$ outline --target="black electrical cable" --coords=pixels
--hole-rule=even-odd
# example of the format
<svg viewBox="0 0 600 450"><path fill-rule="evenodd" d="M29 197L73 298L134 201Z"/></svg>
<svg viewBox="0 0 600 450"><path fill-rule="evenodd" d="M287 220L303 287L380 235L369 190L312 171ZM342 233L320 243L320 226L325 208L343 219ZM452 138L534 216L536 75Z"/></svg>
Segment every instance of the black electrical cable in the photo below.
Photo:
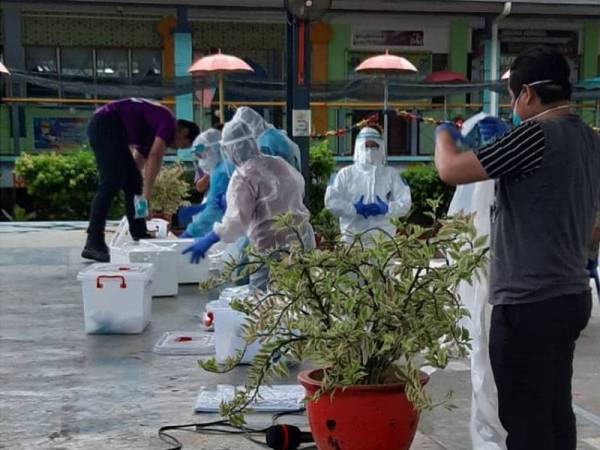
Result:
<svg viewBox="0 0 600 450"><path fill-rule="evenodd" d="M195 423L180 425L168 425L161 427L158 431L158 436L162 441L172 446L164 450L183 450L183 443L171 434L166 431L182 431L203 434L243 435L248 440L256 444L265 448L269 448L265 443L252 437L253 434L265 434L269 427L262 429L257 429L245 427L238 427L233 425L227 419L201 423ZM271 417L274 424L277 419L285 416L303 413L306 409L302 408L294 411L284 411L276 413ZM312 450L318 447L311 445L300 448L300 450Z"/></svg>

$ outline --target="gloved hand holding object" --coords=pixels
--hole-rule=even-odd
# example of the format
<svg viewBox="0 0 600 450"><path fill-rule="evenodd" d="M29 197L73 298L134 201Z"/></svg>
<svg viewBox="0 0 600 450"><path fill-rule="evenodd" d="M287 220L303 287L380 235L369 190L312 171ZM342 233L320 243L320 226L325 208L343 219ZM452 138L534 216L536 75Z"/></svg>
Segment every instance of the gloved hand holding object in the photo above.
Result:
<svg viewBox="0 0 600 450"><path fill-rule="evenodd" d="M436 127L435 133L436 137L442 132L447 131L450 136L455 143L460 143L463 139L460 132L456 126L450 123L444 123Z"/></svg>
<svg viewBox="0 0 600 450"><path fill-rule="evenodd" d="M201 259L205 258L208 251L214 244L220 241L220 237L213 231L200 238L195 241L195 243L190 246L183 251L182 254L192 253L190 261L192 263L198 264Z"/></svg>
<svg viewBox="0 0 600 450"><path fill-rule="evenodd" d="M135 195L134 197L135 219L141 219L149 217L149 209L148 200L144 197L139 195Z"/></svg>
<svg viewBox="0 0 600 450"><path fill-rule="evenodd" d="M509 129L507 124L501 119L497 117L489 116L484 118L478 122L479 131L484 144L494 139L502 137Z"/></svg>

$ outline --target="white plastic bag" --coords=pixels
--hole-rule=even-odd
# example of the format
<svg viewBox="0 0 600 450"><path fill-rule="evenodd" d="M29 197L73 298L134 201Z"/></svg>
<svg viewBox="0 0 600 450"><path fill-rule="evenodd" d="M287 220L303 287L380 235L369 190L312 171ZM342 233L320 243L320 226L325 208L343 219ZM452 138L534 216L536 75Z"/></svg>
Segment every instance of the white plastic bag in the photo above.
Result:
<svg viewBox="0 0 600 450"><path fill-rule="evenodd" d="M474 280L472 286L464 281L459 287L459 294L463 305L469 310L471 317L465 318L463 324L469 331L472 339L471 364L472 395L470 429L473 450L502 450L506 448L505 442L506 433L502 426L498 417L498 410L497 391L490 363L488 340L492 307L489 303L489 293L488 268L482 271L481 282ZM466 214L476 213L474 221L478 236L489 236L491 229L491 220L490 213L494 198L494 181L490 180L458 187L450 205L448 213L450 215L462 212Z"/></svg>

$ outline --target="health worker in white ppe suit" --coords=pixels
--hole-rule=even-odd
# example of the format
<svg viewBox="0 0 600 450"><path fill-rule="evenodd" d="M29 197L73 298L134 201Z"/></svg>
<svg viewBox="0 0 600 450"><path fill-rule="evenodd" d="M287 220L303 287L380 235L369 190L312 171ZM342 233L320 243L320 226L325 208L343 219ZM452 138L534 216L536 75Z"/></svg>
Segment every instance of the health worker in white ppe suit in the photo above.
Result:
<svg viewBox="0 0 600 450"><path fill-rule="evenodd" d="M221 148L227 159L236 166L226 192L226 210L221 222L215 223L212 230L182 252L191 254L191 262L196 263L206 256L207 251L217 242L234 243L241 237L247 236L254 250L260 252L288 246L296 235L292 230L274 231L273 226L277 217L287 213L291 213L294 223L302 227L303 243L305 249L314 248L314 232L308 222L310 213L303 203L305 184L301 174L280 158L262 154L250 129L242 122L233 120L227 123L222 132ZM257 289L267 290L268 273L264 270L250 276L250 284Z"/></svg>
<svg viewBox="0 0 600 450"><path fill-rule="evenodd" d="M285 131L276 128L270 124L256 111L248 107L241 107L237 109L232 121L240 121L248 126L257 142L261 152L267 155L281 157L299 171L301 170L301 160L300 151L298 145L288 137Z"/></svg>
<svg viewBox="0 0 600 450"><path fill-rule="evenodd" d="M333 182L327 189L325 199L325 207L339 218L342 238L345 242L352 243L355 235L377 227L392 236L396 234L396 227L391 223L391 219L398 218L406 215L411 207L411 196L410 189L396 170L389 166L385 165L385 155L384 142L380 133L375 129L367 127L362 129L356 138L354 158L354 164L344 168L338 172ZM369 238L381 233L376 230L367 232Z"/></svg>
<svg viewBox="0 0 600 450"><path fill-rule="evenodd" d="M491 307L488 303L489 297L489 266L479 271L480 278L470 283L462 282L458 289L462 305L469 311L469 316L463 319L461 325L469 330L471 338L470 360L471 366L472 397L471 402L470 432L473 450L506 450L506 433L499 420L497 391L490 363L488 338L491 314ZM458 185L448 211L449 216L461 214L475 214L474 223L478 236L489 236L491 231L491 212L494 201L494 180L488 180L459 186ZM466 121L462 128L462 137L468 142L470 137L478 133L482 142L486 144L508 130L505 125L495 117L482 113Z"/></svg>

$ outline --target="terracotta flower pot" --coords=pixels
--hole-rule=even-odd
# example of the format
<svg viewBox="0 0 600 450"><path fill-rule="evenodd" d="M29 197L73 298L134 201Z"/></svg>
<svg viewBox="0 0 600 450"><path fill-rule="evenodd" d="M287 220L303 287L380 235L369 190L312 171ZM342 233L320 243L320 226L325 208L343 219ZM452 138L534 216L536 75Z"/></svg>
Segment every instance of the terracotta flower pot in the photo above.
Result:
<svg viewBox="0 0 600 450"><path fill-rule="evenodd" d="M419 415L407 398L404 391L405 383L396 383L392 384L351 386L345 389L336 391L333 396L325 393L316 401L308 401L306 406L312 434L319 450L408 450L413 442L419 419ZM313 396L320 387L321 369L300 372L298 380L306 389L308 398ZM427 384L429 377L422 373L422 383Z"/></svg>

